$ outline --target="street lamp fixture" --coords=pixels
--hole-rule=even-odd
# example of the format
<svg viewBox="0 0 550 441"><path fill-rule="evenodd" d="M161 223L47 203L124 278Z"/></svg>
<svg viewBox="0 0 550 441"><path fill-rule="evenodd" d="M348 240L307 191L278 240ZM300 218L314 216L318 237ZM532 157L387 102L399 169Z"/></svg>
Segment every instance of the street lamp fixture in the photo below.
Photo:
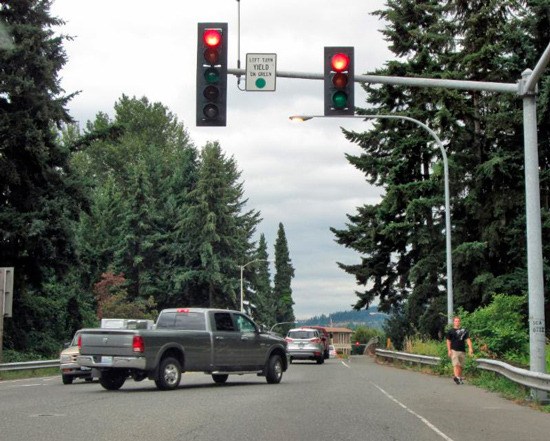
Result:
<svg viewBox="0 0 550 441"><path fill-rule="evenodd" d="M240 311L244 313L244 306L243 302L244 296L244 277L243 279L244 268L254 263L259 262L273 262L273 260L265 259L255 259L253 260L248 262L243 265L239 265L240 271Z"/></svg>
<svg viewBox="0 0 550 441"><path fill-rule="evenodd" d="M447 312L448 324L452 324L454 306L453 301L452 256L451 239L450 200L448 162L446 150L436 133L426 125L420 121L410 117L399 115L353 115L345 116L339 116L343 118L378 119L397 119L410 121L424 128L432 137L436 142L441 152L444 168L445 215L446 247L447 292ZM295 115L288 118L292 121L301 122L310 120L314 118L328 118L323 115Z"/></svg>

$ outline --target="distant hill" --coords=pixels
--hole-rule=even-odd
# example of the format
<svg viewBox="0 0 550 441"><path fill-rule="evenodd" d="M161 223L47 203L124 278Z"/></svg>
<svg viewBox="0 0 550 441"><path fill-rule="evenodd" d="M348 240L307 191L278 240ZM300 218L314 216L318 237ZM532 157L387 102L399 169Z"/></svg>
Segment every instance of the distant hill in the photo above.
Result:
<svg viewBox="0 0 550 441"><path fill-rule="evenodd" d="M328 315L324 315L316 316L306 320L299 320L298 323L301 326L310 326L317 325L322 326L347 327L352 329L358 326L366 326L371 328L382 329L384 322L389 318L387 314L379 312L376 306L371 306L368 310L335 312Z"/></svg>

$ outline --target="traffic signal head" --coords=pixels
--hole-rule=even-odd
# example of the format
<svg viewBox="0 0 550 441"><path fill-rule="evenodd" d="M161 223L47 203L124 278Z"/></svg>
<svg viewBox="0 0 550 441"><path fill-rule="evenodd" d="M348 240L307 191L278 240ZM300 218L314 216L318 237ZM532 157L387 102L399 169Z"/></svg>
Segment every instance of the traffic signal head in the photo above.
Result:
<svg viewBox="0 0 550 441"><path fill-rule="evenodd" d="M354 47L324 47L324 116L353 115L355 110L354 105Z"/></svg>
<svg viewBox="0 0 550 441"><path fill-rule="evenodd" d="M226 126L227 69L227 58L228 36L227 23L198 23L197 52L196 111L196 126Z"/></svg>

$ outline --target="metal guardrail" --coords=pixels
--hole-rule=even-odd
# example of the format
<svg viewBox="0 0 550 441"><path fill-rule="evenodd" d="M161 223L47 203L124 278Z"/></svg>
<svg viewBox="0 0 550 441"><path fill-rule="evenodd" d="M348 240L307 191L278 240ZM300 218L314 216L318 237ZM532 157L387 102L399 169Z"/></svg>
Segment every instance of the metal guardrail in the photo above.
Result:
<svg viewBox="0 0 550 441"><path fill-rule="evenodd" d="M542 373L535 372L525 369L518 368L503 362L497 360L483 359L476 359L477 367L481 369L495 372L506 377L512 381L530 388L545 391L550 391L550 375ZM375 352L377 356L431 365L438 365L441 361L440 357L427 356L400 352L380 349L376 349Z"/></svg>
<svg viewBox="0 0 550 441"><path fill-rule="evenodd" d="M25 362L0 364L0 371L13 371L35 369L52 368L59 367L60 363L60 358L55 360L45 360Z"/></svg>
<svg viewBox="0 0 550 441"><path fill-rule="evenodd" d="M399 359L400 360L430 365L436 365L440 364L440 358L438 357L422 355L380 349L375 350L376 355L378 355L387 358Z"/></svg>
<svg viewBox="0 0 550 441"><path fill-rule="evenodd" d="M550 375L542 373L529 371L529 370L518 368L497 360L481 359L476 359L478 367L482 369L496 372L515 382L531 388L539 390L550 391Z"/></svg>

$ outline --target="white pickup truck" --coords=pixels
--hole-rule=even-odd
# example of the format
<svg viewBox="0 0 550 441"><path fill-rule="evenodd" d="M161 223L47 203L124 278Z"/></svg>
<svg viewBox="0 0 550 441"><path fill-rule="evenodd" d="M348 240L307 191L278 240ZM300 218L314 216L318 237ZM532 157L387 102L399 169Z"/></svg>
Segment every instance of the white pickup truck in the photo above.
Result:
<svg viewBox="0 0 550 441"><path fill-rule="evenodd" d="M77 359L79 365L93 369L93 375L99 377L100 384L107 390L118 390L129 377L138 382L146 378L154 380L158 389L167 390L178 388L182 372L197 371L211 375L215 383L224 383L231 374L253 373L265 377L269 384L279 383L288 367L287 343L283 338L264 332L246 315L237 311L197 308L174 308L161 311L154 329L82 329L79 339L80 354Z"/></svg>

